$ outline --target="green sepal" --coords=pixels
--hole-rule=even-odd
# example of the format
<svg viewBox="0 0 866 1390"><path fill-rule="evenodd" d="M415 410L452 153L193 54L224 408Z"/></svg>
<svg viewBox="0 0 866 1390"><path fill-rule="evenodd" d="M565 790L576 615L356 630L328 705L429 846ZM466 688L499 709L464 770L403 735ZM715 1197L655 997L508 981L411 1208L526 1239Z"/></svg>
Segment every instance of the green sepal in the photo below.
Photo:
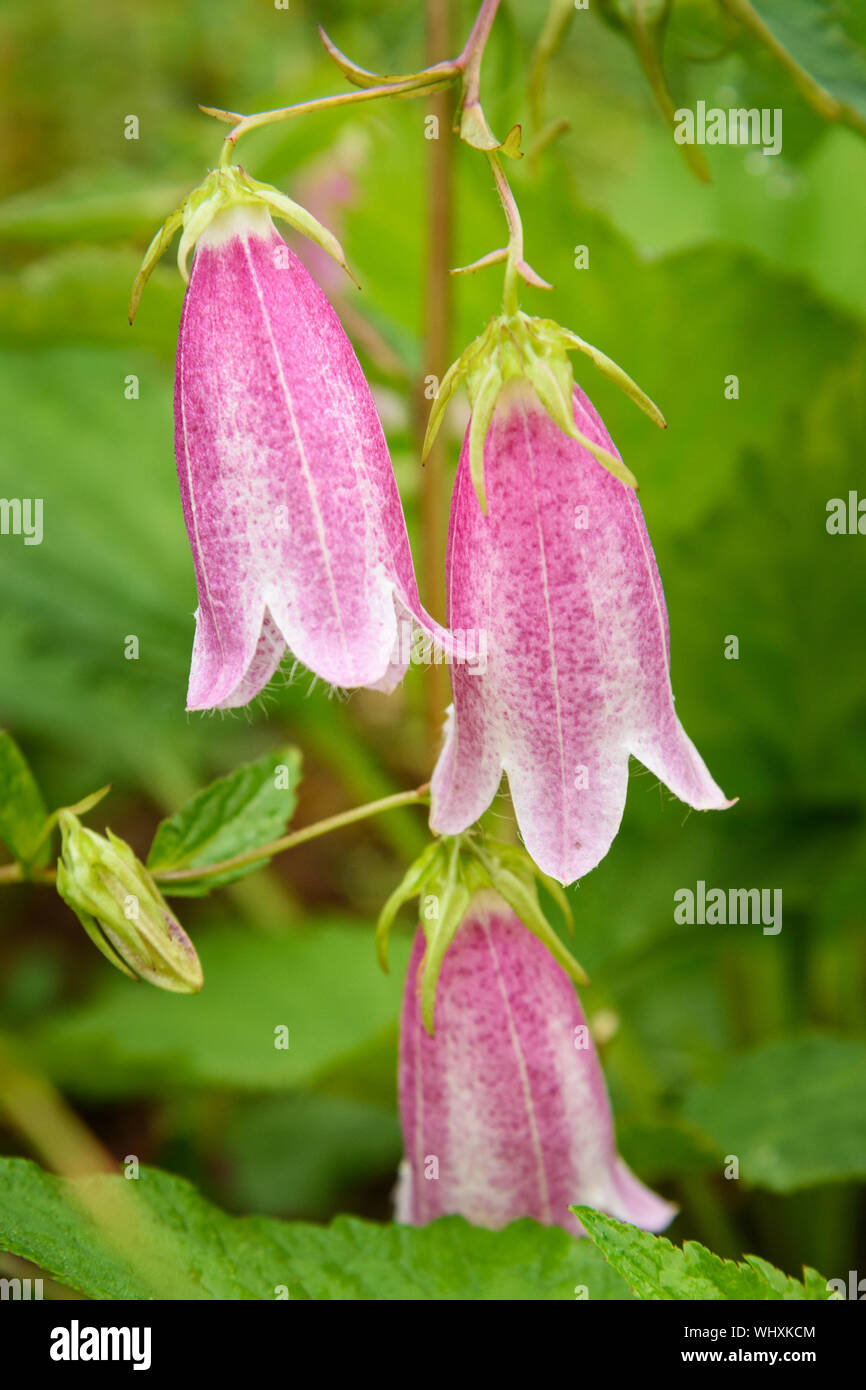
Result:
<svg viewBox="0 0 866 1390"><path fill-rule="evenodd" d="M574 333L549 321L551 327L558 328L564 346L568 349L572 348L586 354L597 368L612 381L660 428L667 429L667 423L662 413L652 400L615 361Z"/></svg>
<svg viewBox="0 0 866 1390"><path fill-rule="evenodd" d="M574 931L574 919L571 901L560 882L546 874L530 861L535 882L543 886L554 900L562 913L570 932ZM484 842L486 850L495 852L503 863L517 873L525 873L527 865L527 853L521 846L487 837Z"/></svg>
<svg viewBox="0 0 866 1390"><path fill-rule="evenodd" d="M483 352L489 334L485 332L465 349L463 354L451 365L440 383L430 412L422 450L422 461L426 459L439 431L446 407L458 388L467 378L471 362Z"/></svg>
<svg viewBox="0 0 866 1390"><path fill-rule="evenodd" d="M522 847L468 832L459 836L438 838L427 846L389 897L380 914L376 936L377 955L385 970L388 933L400 907L416 896L422 900L420 924L426 938L426 951L419 968L422 1019L429 1034L434 1032L436 991L444 959L476 896L492 889L577 983L586 985L588 977L578 962L561 941L546 916L538 896L539 883L551 892L572 927L571 910L562 888L543 875Z"/></svg>
<svg viewBox="0 0 866 1390"><path fill-rule="evenodd" d="M553 320L531 317L519 311L494 318L449 368L441 382L429 416L422 454L425 459L440 427L448 403L460 384L466 387L472 409L469 433L469 455L471 475L482 511L487 514L484 472L484 444L502 388L509 381L519 377L531 383L542 406L560 430L586 448L616 479L634 489L638 481L617 455L591 440L575 425L573 401L574 375L569 353L579 349L658 424L664 426L664 418L651 400L613 360ZM461 270L467 272L502 260L503 253L500 249ZM526 266L535 283L546 284Z"/></svg>
<svg viewBox="0 0 866 1390"><path fill-rule="evenodd" d="M49 838L64 811L76 816L85 815L105 798L111 790L111 785L107 784L74 804L66 807L59 808L47 816L42 827L34 849L41 847Z"/></svg>
<svg viewBox="0 0 866 1390"><path fill-rule="evenodd" d="M637 489L637 481L629 469L610 451L592 441L579 430L574 419L573 396L574 377L571 365L567 357L545 356L535 359L527 375L547 413L564 433L581 444L615 477L633 489Z"/></svg>
<svg viewBox="0 0 866 1390"><path fill-rule="evenodd" d="M336 236L299 204L269 185L254 180L244 174L245 183L267 207L318 246L334 259L357 285L348 266L342 247Z"/></svg>
<svg viewBox="0 0 866 1390"><path fill-rule="evenodd" d="M518 850L517 856L503 855L503 846L486 848L479 846L479 857L489 878L490 884L514 912L519 919L543 944L577 984L586 985L590 981L584 969L562 942L547 919L539 902L536 884L537 870L524 851ZM509 851L515 847L505 846Z"/></svg>
<svg viewBox="0 0 866 1390"><path fill-rule="evenodd" d="M177 230L181 227L183 219L183 209L177 209L169 215L166 221L153 238L146 252L132 289L128 312L129 323L132 324L145 287L155 266L166 251Z"/></svg>
<svg viewBox="0 0 866 1390"><path fill-rule="evenodd" d="M470 393L472 412L469 431L469 455L471 476L482 512L486 515L487 510L484 474L484 448L486 438L503 384L502 372L495 361L488 369L477 388Z"/></svg>
<svg viewBox="0 0 866 1390"><path fill-rule="evenodd" d="M438 899L438 914L429 921L422 912L422 927L426 936L427 947L424 960L421 990L421 1009L423 1022L428 1033L433 1036L436 991L445 955L463 921L472 896L460 862L460 842L456 839L452 844L444 874L430 882L429 887L438 889L435 895Z"/></svg>
<svg viewBox="0 0 866 1390"><path fill-rule="evenodd" d="M125 963L109 942L97 920L93 916L82 909L73 906L73 910L85 932L103 956L117 969L136 982L139 977ZM58 865L56 881L57 890L60 897L70 905L73 893L73 889L61 861Z"/></svg>
<svg viewBox="0 0 866 1390"><path fill-rule="evenodd" d="M189 275L187 262L189 255L197 241L218 214L228 206L228 200L223 190L217 186L210 194L199 201L192 195L185 205L183 213L183 229L177 252L177 266L184 283L188 283Z"/></svg>
<svg viewBox="0 0 866 1390"><path fill-rule="evenodd" d="M441 852L441 842L434 839L409 868L401 881L388 898L379 915L376 931L376 947L379 964L385 973L389 972L388 954L388 944L391 926L401 906L415 897L419 896L426 882L436 868L436 861Z"/></svg>
<svg viewBox="0 0 866 1390"><path fill-rule="evenodd" d="M132 289L129 308L129 320L132 324L146 284L157 262L167 249L176 231L182 229L177 255L178 268L184 283L188 282L188 258L197 241L220 213L236 206L261 206L283 220L323 249L350 275L344 253L338 239L305 209L272 186L253 179L239 166L213 169L198 187L191 192L178 209L172 212L150 243Z"/></svg>

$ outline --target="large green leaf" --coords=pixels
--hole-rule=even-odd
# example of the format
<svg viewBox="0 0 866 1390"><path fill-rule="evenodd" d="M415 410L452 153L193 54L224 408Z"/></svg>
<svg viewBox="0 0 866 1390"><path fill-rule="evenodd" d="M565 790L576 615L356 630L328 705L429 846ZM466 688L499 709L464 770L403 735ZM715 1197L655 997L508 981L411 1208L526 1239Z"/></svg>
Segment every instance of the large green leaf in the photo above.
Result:
<svg viewBox="0 0 866 1390"><path fill-rule="evenodd" d="M639 1299L647 1300L795 1300L828 1301L826 1279L813 1270L806 1267L802 1284L758 1257L747 1254L740 1263L722 1259L695 1241L688 1241L679 1249L664 1237L651 1234L583 1206L572 1208L607 1260L626 1281Z"/></svg>
<svg viewBox="0 0 866 1390"><path fill-rule="evenodd" d="M81 1093L103 1096L152 1093L191 1086L279 1091L311 1084L370 1047L393 1029L398 1013L408 942L401 940L390 976L384 976L376 963L372 929L317 920L281 936L252 935L243 927L205 931L195 939L206 979L201 995L180 999L118 979L119 988L107 976L91 1000L46 1022L30 1037L36 1058L55 1080ZM288 1029L288 1048L275 1047L279 1027Z"/></svg>
<svg viewBox="0 0 866 1390"><path fill-rule="evenodd" d="M155 1296L222 1300L291 1298L325 1300L572 1300L578 1287L592 1299L628 1299L630 1290L588 1241L577 1241L562 1230L520 1220L500 1233L481 1230L454 1216L422 1228L378 1225L342 1216L326 1228L259 1217L234 1218L211 1205L187 1182L159 1170L144 1169L136 1183L117 1177L92 1178L76 1186L51 1177L26 1160L0 1160L0 1248L33 1261L59 1281L97 1299L144 1299ZM139 1242L127 1242L122 1255L97 1234L91 1222L74 1203L76 1191L102 1209L119 1191L138 1199ZM145 1251L147 1275L137 1267L138 1247Z"/></svg>
<svg viewBox="0 0 866 1390"><path fill-rule="evenodd" d="M785 1193L830 1181L866 1177L866 1043L829 1037L809 1037L775 1042L731 1062L718 1081L696 1087L686 1099L685 1116L712 1138L722 1155L737 1156L741 1181Z"/></svg>
<svg viewBox="0 0 866 1390"><path fill-rule="evenodd" d="M282 835L297 803L296 789L301 775L301 757L297 749L289 747L265 755L253 763L242 765L196 794L179 811L159 825L146 864L155 874L203 868L267 844ZM177 895L199 896L247 874L268 860L259 861L196 881L169 882L163 885L166 891Z"/></svg>
<svg viewBox="0 0 866 1390"><path fill-rule="evenodd" d="M866 134L866 51L857 40L856 33L849 21L849 5L835 3L831 0L721 0L725 7L746 25L789 69L806 95L819 111L831 117L838 114Z"/></svg>

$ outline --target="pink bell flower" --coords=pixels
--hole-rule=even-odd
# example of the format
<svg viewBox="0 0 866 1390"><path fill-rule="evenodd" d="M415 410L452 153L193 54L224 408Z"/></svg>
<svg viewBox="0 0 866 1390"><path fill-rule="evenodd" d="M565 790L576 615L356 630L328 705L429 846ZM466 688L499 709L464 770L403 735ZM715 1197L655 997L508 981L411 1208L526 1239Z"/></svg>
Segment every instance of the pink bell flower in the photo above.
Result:
<svg viewBox="0 0 866 1390"><path fill-rule="evenodd" d="M225 208L207 206L203 231L193 214L185 238L199 240L182 314L178 345L175 402L176 450L180 491L195 567L199 602L188 694L188 709L227 708L249 703L271 679L286 650L324 681L343 687L394 688L406 669L408 643L398 643L399 623L415 620L445 646L448 640L421 607L403 513L387 446L369 386L337 316L322 291L276 231L264 204L230 202Z"/></svg>
<svg viewBox="0 0 866 1390"><path fill-rule="evenodd" d="M527 379L515 375L500 388L484 442L483 474L488 514L482 511L470 461L470 424L460 461L452 501L447 567L450 629L485 631L487 658L483 672L466 665L452 667L453 705L432 782L431 828L442 834L458 834L474 823L490 805L505 771L524 844L542 871L566 884L593 869L608 851L621 823L626 798L629 756L637 758L679 798L696 809L722 809L732 804L718 787L677 717L670 680L669 629L663 590L640 505L633 489L599 462L581 438L618 467L622 463L598 414L580 388L573 390L575 439L559 429Z"/></svg>
<svg viewBox="0 0 866 1390"><path fill-rule="evenodd" d="M598 1058L571 980L545 947L493 891L482 890L473 897L441 967L432 1037L424 1026L418 980L426 946L424 932L419 929L409 964L401 1027L399 1090L405 1156L397 1186L396 1220L420 1226L446 1214L458 1214L477 1225L497 1229L522 1216L561 1226L575 1235L583 1233L569 1206L582 1203L654 1232L671 1222L677 1209L643 1185L617 1154L611 1108Z"/></svg>

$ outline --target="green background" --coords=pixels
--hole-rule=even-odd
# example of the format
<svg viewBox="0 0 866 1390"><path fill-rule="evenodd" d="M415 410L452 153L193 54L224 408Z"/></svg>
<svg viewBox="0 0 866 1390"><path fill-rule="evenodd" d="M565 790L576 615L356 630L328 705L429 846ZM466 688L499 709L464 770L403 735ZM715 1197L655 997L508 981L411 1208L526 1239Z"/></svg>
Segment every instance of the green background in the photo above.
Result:
<svg viewBox="0 0 866 1390"><path fill-rule="evenodd" d="M673 144L628 40L592 11L577 13L549 65L543 119L569 121L568 132L509 172L525 220L527 256L556 292L524 291L524 308L560 320L618 360L662 407L670 427L662 434L588 364L577 371L634 473L667 591L677 711L722 787L740 802L726 814L692 814L634 764L623 830L605 861L574 890L575 951L593 978L583 1000L598 1033L624 1155L642 1177L682 1205L671 1239L697 1238L727 1257L751 1250L796 1275L804 1261L835 1278L863 1264L863 1204L856 1183L866 1172L864 858L866 730L863 647L866 536L827 534L827 502L861 486L866 445L866 144L852 123L822 121L776 62L727 27L716 4L684 1L673 12L666 57L677 104L783 108L784 151L772 161L744 148L707 148L713 183L698 183ZM0 536L0 719L24 747L52 806L75 800L109 781L113 792L90 822L124 835L143 857L157 821L207 780L287 742L305 755L297 825L427 778L435 755L424 721L425 672L415 669L395 695L330 693L303 671L283 676L248 712L206 716L183 713L196 594L173 468L172 358L183 289L170 254L155 273L131 330L125 303L143 250L159 223L216 160L222 130L195 103L252 111L340 90L344 81L317 44L316 21L364 67L408 72L424 63L424 6L404 3L206 3L72 6L49 0L3 18L0 170L7 198L0 211L0 496L44 498L44 544ZM114 976L49 887L0 888L0 1025L62 1089L110 1150L186 1175L225 1210L324 1220L337 1210L385 1220L400 1148L395 1105L396 1023L411 917L396 934L392 977L379 975L370 930L379 907L426 836L422 814L407 810L304 848L205 901L178 901L204 964L207 987L198 999L175 998ZM247 137L243 165L311 206L339 233L363 292L333 277L327 283L377 392L417 553L420 464L408 401L423 362L429 97L315 115ZM506 2L485 60L485 107L500 136L518 120L532 143L527 67L547 4ZM783 890L783 931L766 937L758 926L677 926L672 895L696 884ZM456 149L453 264L464 264L503 243L501 215L484 157ZM479 332L499 301L497 270L455 283L451 357ZM864 107L866 19L848 14L846 98ZM283 1022L293 1031L290 1052L274 1056L272 1027ZM454 459L466 408L461 402L445 427ZM0 1128L5 1153L29 1152L18 1134ZM455 35L467 32L472 6L455 3ZM139 140L123 138L127 115L139 116ZM726 1156L740 1158L739 1181L724 1178ZM129 634L139 637L139 661L123 659ZM139 377L139 399L124 399L127 375ZM739 400L724 398L728 375L739 377ZM589 248L589 268L574 269L576 246ZM739 659L724 658L728 636L739 638Z"/></svg>

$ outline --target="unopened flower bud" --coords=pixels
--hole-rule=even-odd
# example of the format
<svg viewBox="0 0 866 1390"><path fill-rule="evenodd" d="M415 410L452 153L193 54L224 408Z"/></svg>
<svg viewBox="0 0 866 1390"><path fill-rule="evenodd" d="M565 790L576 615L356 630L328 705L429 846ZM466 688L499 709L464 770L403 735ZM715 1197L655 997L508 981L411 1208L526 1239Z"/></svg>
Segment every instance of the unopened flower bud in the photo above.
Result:
<svg viewBox="0 0 866 1390"><path fill-rule="evenodd" d="M196 951L160 893L152 877L127 844L109 831L106 838L83 826L75 814L64 809L58 818L62 836L62 855L57 868L57 890L76 915L93 942L111 963L132 978L139 978L166 990L192 994L202 988L203 975Z"/></svg>

